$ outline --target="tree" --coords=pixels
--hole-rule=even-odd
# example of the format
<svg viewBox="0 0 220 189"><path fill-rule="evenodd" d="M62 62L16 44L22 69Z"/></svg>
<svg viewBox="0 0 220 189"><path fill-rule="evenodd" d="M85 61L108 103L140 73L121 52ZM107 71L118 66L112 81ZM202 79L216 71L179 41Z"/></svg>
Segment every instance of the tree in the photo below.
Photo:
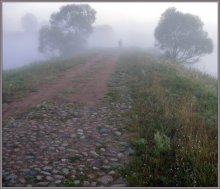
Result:
<svg viewBox="0 0 220 189"><path fill-rule="evenodd" d="M208 33L203 30L203 24L199 17L191 14L184 14L178 11L174 8L168 8L161 16L160 20L154 34L156 39L156 46L160 48L165 53L166 57L177 63L192 63L197 62L202 55L213 52L213 44L212 40L208 37Z"/></svg>
<svg viewBox="0 0 220 189"><path fill-rule="evenodd" d="M21 19L21 23L24 30L24 31L29 32L36 31L38 28L38 21L35 15L30 13L28 13L24 15Z"/></svg>
<svg viewBox="0 0 220 189"><path fill-rule="evenodd" d="M92 30L92 25L95 20L96 11L89 6L90 5L82 4L80 5L67 5L60 8L60 11L51 15L49 25L44 26L40 29L39 34L39 50L41 53L57 55L62 56L70 56L74 53L78 51L83 49L86 45L88 36L92 33L93 29Z"/></svg>

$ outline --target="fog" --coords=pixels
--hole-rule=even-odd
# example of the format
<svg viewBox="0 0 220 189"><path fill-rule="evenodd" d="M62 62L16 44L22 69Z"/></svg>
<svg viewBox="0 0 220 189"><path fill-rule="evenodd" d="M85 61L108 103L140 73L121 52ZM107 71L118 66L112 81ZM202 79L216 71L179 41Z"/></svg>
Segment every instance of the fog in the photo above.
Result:
<svg viewBox="0 0 220 189"><path fill-rule="evenodd" d="M88 48L101 47L99 48L114 47L118 47L118 40L122 40L124 47L134 46L154 50L154 45L155 41L154 36L154 30L157 25L161 15L168 7L176 7L178 11L190 13L200 17L204 24L204 28L212 39L214 44L214 50L212 54L203 56L199 62L190 66L199 70L217 77L217 3L100 3L89 3L91 7L97 11L95 23L93 25L93 32L88 39ZM58 11L60 7L69 3L3 3L3 70L20 67L24 65L46 59L46 57L38 52L38 29L49 22L49 18L52 13Z"/></svg>

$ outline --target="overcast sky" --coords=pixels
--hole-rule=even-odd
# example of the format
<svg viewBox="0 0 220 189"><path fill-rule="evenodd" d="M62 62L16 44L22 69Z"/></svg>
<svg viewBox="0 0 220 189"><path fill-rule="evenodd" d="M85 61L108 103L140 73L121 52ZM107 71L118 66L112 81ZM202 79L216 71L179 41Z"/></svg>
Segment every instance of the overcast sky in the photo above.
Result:
<svg viewBox="0 0 220 189"><path fill-rule="evenodd" d="M154 42L154 30L157 25L161 15L167 8L172 7L176 7L176 9L184 13L190 13L196 15L200 17L204 24L204 29L208 31L209 35L213 40L215 47L215 52L217 49L217 23L218 21L217 2L203 3L192 3L194 2L178 3L169 2L163 3L157 2L153 3L145 2L128 2L124 3L102 2L93 2L88 4L97 11L95 25L107 24L113 27L114 30L118 33L120 38L125 38L129 36L134 38L132 42L144 47L153 46ZM26 13L30 13L34 14L37 18L40 24L44 24L48 22L50 17L51 13L59 11L60 7L67 4L71 4L71 2L65 3L44 3L40 2L36 3L31 2L29 3L14 3L16 2L8 3L3 2L3 32L7 32L22 31L21 19ZM216 57L215 66L215 70L217 67L217 52ZM83 2L84 5L87 2ZM126 40L123 42L126 44ZM129 45L129 40L127 42Z"/></svg>

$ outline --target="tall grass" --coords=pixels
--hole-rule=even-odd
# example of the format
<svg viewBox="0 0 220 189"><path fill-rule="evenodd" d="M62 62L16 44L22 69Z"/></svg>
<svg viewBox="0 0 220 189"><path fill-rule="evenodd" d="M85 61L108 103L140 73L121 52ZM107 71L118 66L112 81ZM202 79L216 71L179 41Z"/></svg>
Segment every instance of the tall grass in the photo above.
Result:
<svg viewBox="0 0 220 189"><path fill-rule="evenodd" d="M84 63L89 60L98 52L89 53L88 51L88 53L81 55L75 56L74 58L63 60L58 59L56 60L42 61L44 62L35 63L15 69L14 69L3 71L3 103L8 102L16 98L20 98L24 96L28 93L34 91L36 91L38 85L43 83L54 79L57 78L60 73L78 64Z"/></svg>
<svg viewBox="0 0 220 189"><path fill-rule="evenodd" d="M124 75L123 81L128 88L131 96L134 101L133 108L130 115L133 121L130 125L131 137L131 142L135 152L132 156L132 160L128 166L126 166L122 173L128 181L129 186L218 186L218 172L217 168L218 152L217 99L217 81L213 78L195 71L190 70L179 65L175 65L164 62L147 54L140 53L123 53L118 62L117 72Z"/></svg>

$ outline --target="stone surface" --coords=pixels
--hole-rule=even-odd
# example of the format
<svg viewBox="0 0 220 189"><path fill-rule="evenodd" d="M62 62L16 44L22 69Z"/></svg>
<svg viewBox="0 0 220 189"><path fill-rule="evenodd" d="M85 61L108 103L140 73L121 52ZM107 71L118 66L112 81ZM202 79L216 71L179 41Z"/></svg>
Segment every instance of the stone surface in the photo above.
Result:
<svg viewBox="0 0 220 189"><path fill-rule="evenodd" d="M88 187L113 186L125 186L125 181L117 179L119 167L127 162L130 148L126 135L126 128L124 131L121 127L126 127L127 123L123 124L123 118L116 115L112 116L112 111L121 111L121 106L116 103L110 103L94 107L83 106L78 108L67 108L70 104L48 105L49 108L39 106L37 110L33 109L27 114L22 115L18 118L14 119L13 123L13 127L3 127L3 159L2 163L3 169L3 186L23 186L56 187L54 186L64 187L64 180L68 178L81 186ZM79 176L84 178L81 183L77 183L80 181ZM77 114L74 113L77 109Z"/></svg>
<svg viewBox="0 0 220 189"><path fill-rule="evenodd" d="M105 185L113 181L113 177L109 175L105 175L101 177L96 180L100 182L100 183Z"/></svg>

